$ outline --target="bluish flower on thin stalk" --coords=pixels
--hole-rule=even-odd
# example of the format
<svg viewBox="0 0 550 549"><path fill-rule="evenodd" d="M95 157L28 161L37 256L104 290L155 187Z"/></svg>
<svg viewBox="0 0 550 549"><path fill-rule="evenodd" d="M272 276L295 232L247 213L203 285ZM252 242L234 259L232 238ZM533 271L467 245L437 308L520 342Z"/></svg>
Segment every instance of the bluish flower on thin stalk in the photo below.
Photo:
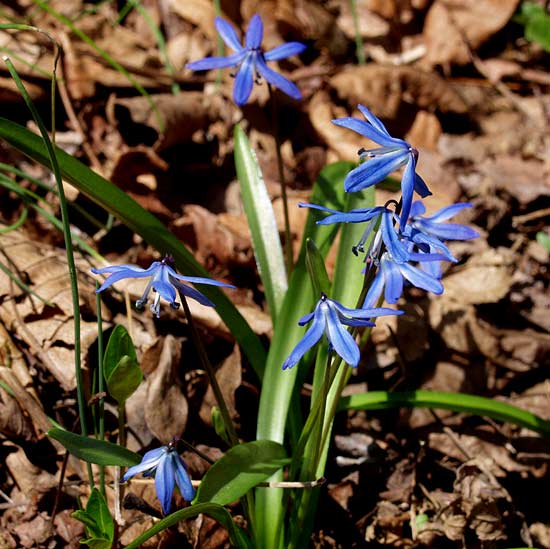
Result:
<svg viewBox="0 0 550 549"><path fill-rule="evenodd" d="M400 217L401 221L401 226L405 226L409 215L413 197L415 190L422 198L431 194L425 182L416 172L416 164L418 157L418 151L405 141L391 136L381 121L363 105L358 105L358 108L368 121L349 117L333 120L335 124L353 131L368 138L382 147L369 150L361 149L359 153L360 159L365 161L347 175L344 184L346 192L356 192L380 182L393 172L401 167L405 166L402 177L401 186L403 204Z"/></svg>
<svg viewBox="0 0 550 549"><path fill-rule="evenodd" d="M360 327L371 327L375 324L368 319L384 315L400 315L402 311L385 308L374 308L352 309L346 307L334 300L328 298L324 293L321 297L313 311L300 319L298 324L302 326L313 321L303 337L282 365L283 370L294 366L310 348L314 346L325 333L331 347L345 362L354 367L358 364L360 356L359 348L355 340L345 326Z"/></svg>
<svg viewBox="0 0 550 549"><path fill-rule="evenodd" d="M251 19L245 36L244 47L240 42L234 29L226 20L216 16L215 23L216 29L228 47L237 52L231 55L219 57L210 57L186 64L186 68L196 71L234 67L238 69L236 73L233 97L236 104L240 106L246 104L250 96L254 82L262 77L269 83L294 99L301 99L301 93L296 85L269 67L265 61L277 61L303 52L306 46L298 42L288 42L264 52L261 47L263 36L263 23L261 17L256 14Z"/></svg>
<svg viewBox="0 0 550 549"><path fill-rule="evenodd" d="M155 475L155 489L157 497L160 501L163 512L166 515L170 512L172 497L174 490L176 484L184 500L190 501L195 497L195 492L185 465L182 459L176 450L175 443L171 443L167 446L163 446L149 451L145 453L140 464L130 467L122 478L121 482L125 482L134 476L140 473L147 477Z"/></svg>
<svg viewBox="0 0 550 549"><path fill-rule="evenodd" d="M203 305L215 307L215 304L199 291L183 283L186 282L196 284L206 284L221 287L236 288L232 285L203 277L191 277L178 274L173 267L174 260L171 256L167 256L161 261L155 261L146 269L131 265L110 266L98 269L90 269L93 274L102 274L111 273L96 292L99 293L120 280L131 278L150 278L142 297L136 301L136 307L142 310L148 300L148 296L152 289L156 294L150 308L156 317L160 317L160 297L168 301L172 309L178 309L180 305L177 301L177 290L187 297L197 301Z"/></svg>

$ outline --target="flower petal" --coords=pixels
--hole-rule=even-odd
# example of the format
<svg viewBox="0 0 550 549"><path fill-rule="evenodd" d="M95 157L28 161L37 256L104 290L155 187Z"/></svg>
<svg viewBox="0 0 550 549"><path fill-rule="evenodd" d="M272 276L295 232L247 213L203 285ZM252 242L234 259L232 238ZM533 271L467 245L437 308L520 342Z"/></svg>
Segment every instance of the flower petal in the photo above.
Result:
<svg viewBox="0 0 550 549"><path fill-rule="evenodd" d="M358 108L360 111L371 124L381 132L390 137L391 137L389 133L382 122L365 106L361 104L358 104Z"/></svg>
<svg viewBox="0 0 550 549"><path fill-rule="evenodd" d="M438 295L443 294L443 286L439 280L433 278L428 274L417 268L407 264L401 264L399 268L404 277L412 284L416 287L420 288Z"/></svg>
<svg viewBox="0 0 550 549"><path fill-rule="evenodd" d="M139 267L130 265L111 266L99 269L91 269L91 272L95 274L100 274L111 273L109 277L104 282L96 292L98 293L104 290L120 280L127 278L143 278L153 276L160 266L160 262L154 261L148 269L143 269Z"/></svg>
<svg viewBox="0 0 550 549"><path fill-rule="evenodd" d="M185 282L196 284L204 284L235 289L236 287L230 284L205 277L196 277L180 275L174 271L170 272L170 277Z"/></svg>
<svg viewBox="0 0 550 549"><path fill-rule="evenodd" d="M327 303L326 310L326 326L328 339L336 352L345 362L356 368L360 358L360 354L358 346L351 334L341 324L340 319L335 308Z"/></svg>
<svg viewBox="0 0 550 549"><path fill-rule="evenodd" d="M386 177L405 163L409 154L406 150L399 149L394 152L371 158L347 174L344 184L345 192L355 192L375 184L381 181Z"/></svg>
<svg viewBox="0 0 550 549"><path fill-rule="evenodd" d="M244 49L240 42L235 30L232 25L225 20L220 17L215 17L215 24L217 31L220 35L226 44L226 45L237 52L239 52Z"/></svg>
<svg viewBox="0 0 550 549"><path fill-rule="evenodd" d="M373 280L365 298L363 305L364 308L370 308L375 306L378 302L382 293L384 286L384 272L382 268L379 268L378 272Z"/></svg>
<svg viewBox="0 0 550 549"><path fill-rule="evenodd" d="M314 313L314 319L312 324L287 358L282 365L283 370L293 367L311 347L316 344L324 333L325 325L324 316L320 306L317 306Z"/></svg>
<svg viewBox="0 0 550 549"><path fill-rule="evenodd" d="M415 200L417 201L414 201L411 207L410 217L415 217L423 215L426 211L425 205L419 200Z"/></svg>
<svg viewBox="0 0 550 549"><path fill-rule="evenodd" d="M236 67L242 60L246 52L239 52L228 56L218 57L209 57L193 62L186 64L185 67L194 71L201 71L215 69L219 69L231 67Z"/></svg>
<svg viewBox="0 0 550 549"><path fill-rule="evenodd" d="M157 496L160 502L164 514L166 515L170 512L172 496L173 495L175 480L175 474L173 462L170 454L175 451L171 450L162 457L157 468L155 478L155 488Z"/></svg>
<svg viewBox="0 0 550 549"><path fill-rule="evenodd" d="M331 120L333 124L349 129L366 137L378 144L388 147L403 149L408 149L408 145L404 141L393 138L367 122L351 117L346 117L344 118Z"/></svg>
<svg viewBox="0 0 550 549"><path fill-rule="evenodd" d="M188 473L184 463L180 456L174 451L172 458L174 463L175 479L177 485L179 489L181 494L186 501L191 501L195 495L195 491L192 485L191 480Z"/></svg>
<svg viewBox="0 0 550 549"><path fill-rule="evenodd" d="M421 225L421 229L438 238L449 240L467 240L479 237L479 233L473 229L465 225L449 223L433 223L426 220L422 220Z"/></svg>
<svg viewBox="0 0 550 549"><path fill-rule="evenodd" d="M409 158L404 170L401 181L402 203L402 208L400 216L400 226L405 227L410 214L414 190L415 172L416 163L413 155L409 152Z"/></svg>
<svg viewBox="0 0 550 549"><path fill-rule="evenodd" d="M152 282L153 289L167 301L173 304L176 300L177 295L176 290L170 279L170 271L174 272L171 268L165 265L162 265L155 275Z"/></svg>
<svg viewBox="0 0 550 549"><path fill-rule="evenodd" d="M264 60L259 55L256 67L258 71L265 79L268 82L289 96L297 100L301 99L302 97L301 93L297 86L289 80L267 66Z"/></svg>
<svg viewBox="0 0 550 549"><path fill-rule="evenodd" d="M393 213L387 211L382 217L382 238L389 252L394 260L400 263L409 260L409 254L405 246L399 239L396 231L393 225Z"/></svg>
<svg viewBox="0 0 550 549"><path fill-rule="evenodd" d="M254 54L248 53L244 58L240 66L236 76L233 93L233 97L236 104L240 106L245 105L250 96L252 90L254 79Z"/></svg>
<svg viewBox="0 0 550 549"><path fill-rule="evenodd" d="M215 308L217 306L203 294L199 291L176 280L172 281L172 282L175 287L183 294L187 297L193 299L203 305Z"/></svg>
<svg viewBox="0 0 550 549"><path fill-rule="evenodd" d="M381 266L384 270L385 286L384 291L385 299L387 302L392 304L397 302L403 291L403 275L401 274L400 267L394 261L387 259Z"/></svg>
<svg viewBox="0 0 550 549"><path fill-rule="evenodd" d="M415 174L414 185L414 189L417 194L423 198L432 195L432 194L427 185L422 178L417 174Z"/></svg>
<svg viewBox="0 0 550 549"><path fill-rule="evenodd" d="M473 204L466 202L461 203L456 203L445 207L439 210L431 216L425 218L425 220L438 223L445 221L456 215L461 211L466 208L471 208Z"/></svg>
<svg viewBox="0 0 550 549"><path fill-rule="evenodd" d="M246 48L250 50L253 49L260 49L263 37L263 23L261 18L258 14L254 14L250 20L246 34L245 41Z"/></svg>
<svg viewBox="0 0 550 549"><path fill-rule="evenodd" d="M289 42L280 45L264 53L264 59L267 61L277 61L294 55L298 55L304 51L307 46L299 42Z"/></svg>
<svg viewBox="0 0 550 549"><path fill-rule="evenodd" d="M126 482L132 477L138 474L146 471L153 470L157 467L160 460L167 450L165 446L164 446L151 450L145 453L140 464L130 467L122 477L121 482Z"/></svg>

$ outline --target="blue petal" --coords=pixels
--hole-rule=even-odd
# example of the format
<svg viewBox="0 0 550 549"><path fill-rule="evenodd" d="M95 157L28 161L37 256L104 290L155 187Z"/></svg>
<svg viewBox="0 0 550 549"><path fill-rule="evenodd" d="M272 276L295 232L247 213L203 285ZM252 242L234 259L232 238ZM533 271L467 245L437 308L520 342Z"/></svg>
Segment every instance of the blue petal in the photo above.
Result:
<svg viewBox="0 0 550 549"><path fill-rule="evenodd" d="M403 262L409 260L409 253L406 248L400 240L392 223L394 215L387 211L382 218L382 237L388 250L394 259L398 262Z"/></svg>
<svg viewBox="0 0 550 549"><path fill-rule="evenodd" d="M170 271L174 271L169 267L163 264L158 271L153 279L152 284L155 291L161 295L164 299L170 303L174 303L176 299L177 295L176 290L170 280Z"/></svg>
<svg viewBox="0 0 550 549"><path fill-rule="evenodd" d="M146 471L153 470L157 467L160 460L167 450L168 449L164 446L151 450L145 453L140 464L138 464L129 468L124 475L121 480L121 482L126 482L132 477L138 474Z"/></svg>
<svg viewBox="0 0 550 549"><path fill-rule="evenodd" d="M336 310L330 303L325 304L326 323L327 335L330 342L337 354L342 357L345 362L356 368L360 358L360 354L358 346L351 334L345 329L341 323Z"/></svg>
<svg viewBox="0 0 550 549"><path fill-rule="evenodd" d="M447 240L467 240L479 237L479 233L473 229L465 225L448 223L432 223L426 220L421 220L421 228L435 237Z"/></svg>
<svg viewBox="0 0 550 549"><path fill-rule="evenodd" d="M318 224L325 225L342 222L343 223L358 223L367 221L374 217L386 209L382 207L355 209L351 210L348 212L342 212L318 205L307 203L298 203L299 207L305 207L328 212L332 214L323 219L316 222Z"/></svg>
<svg viewBox="0 0 550 549"><path fill-rule="evenodd" d="M161 264L160 262L154 261L148 269L143 269L139 267L130 265L112 266L99 269L92 269L91 272L97 274L112 273L104 282L96 292L98 293L109 287L113 284L125 278L143 278L151 276L155 274Z"/></svg>
<svg viewBox="0 0 550 549"><path fill-rule="evenodd" d="M233 26L226 21L220 17L215 17L215 25L218 32L224 41L229 47L237 52L239 52L244 49L240 42L238 37Z"/></svg>
<svg viewBox="0 0 550 549"><path fill-rule="evenodd" d="M421 269L433 278L437 280L441 279L442 275L442 271L441 262L433 261L435 262L427 262L420 265Z"/></svg>
<svg viewBox="0 0 550 549"><path fill-rule="evenodd" d="M330 300L332 304L339 312L348 317L356 318L361 319L366 319L386 315L397 315L402 314L402 311L397 311L393 309L380 307L372 308L351 309L344 306L338 302L333 300Z"/></svg>
<svg viewBox="0 0 550 549"><path fill-rule="evenodd" d="M382 268L380 268L371 284L364 301L363 306L365 308L370 308L374 306L378 303L384 287L384 272Z"/></svg>
<svg viewBox="0 0 550 549"><path fill-rule="evenodd" d="M417 194L423 198L425 198L428 196L433 195L427 186L427 185L421 177L417 174L415 174L414 185L414 189Z"/></svg>
<svg viewBox="0 0 550 549"><path fill-rule="evenodd" d="M324 316L320 306L317 306L314 313L314 321L310 327L285 361L282 366L283 370L293 367L311 347L316 344L324 333L325 325Z"/></svg>
<svg viewBox="0 0 550 549"><path fill-rule="evenodd" d="M244 50L243 52L236 53L229 56L217 57L209 57L193 62L186 64L186 68L195 71L201 71L215 69L219 69L231 67L236 67L242 60L245 54Z"/></svg>
<svg viewBox="0 0 550 549"><path fill-rule="evenodd" d="M458 203L450 205L441 209L431 216L425 218L425 220L438 223L449 219L464 209L472 207L472 203L465 202L463 203Z"/></svg>
<svg viewBox="0 0 550 549"><path fill-rule="evenodd" d="M347 326L356 327L374 327L375 323L374 322L363 319L349 319L341 316L340 320L341 324L343 324Z"/></svg>
<svg viewBox="0 0 550 549"><path fill-rule="evenodd" d="M195 284L204 284L235 289L236 287L230 284L205 277L198 277L184 276L179 274L172 270L170 273L170 277L178 280Z"/></svg>
<svg viewBox="0 0 550 549"><path fill-rule="evenodd" d="M403 291L403 278L400 269L396 263L388 259L382 263L382 268L384 269L385 287L384 295L387 302L392 304L397 302Z"/></svg>
<svg viewBox="0 0 550 549"><path fill-rule="evenodd" d="M297 86L289 80L267 66L267 65L260 55L258 58L256 67L258 71L265 79L268 82L289 96L297 100L301 99L302 96Z"/></svg>
<svg viewBox="0 0 550 549"><path fill-rule="evenodd" d="M307 46L299 42L288 42L274 48L264 53L264 59L267 61L277 61L294 55L298 55L304 51Z"/></svg>
<svg viewBox="0 0 550 549"><path fill-rule="evenodd" d="M337 125L351 130L370 139L372 141L385 147L398 148L408 150L408 145L401 140L393 138L367 122L351 117L346 117L344 118L332 120L333 123Z"/></svg>
<svg viewBox="0 0 550 549"><path fill-rule="evenodd" d="M240 66L236 76L233 93L235 103L240 106L245 105L250 96L252 90L254 79L254 62L255 54L248 53L245 57Z"/></svg>
<svg viewBox="0 0 550 549"><path fill-rule="evenodd" d="M172 281L173 285L183 294L187 297L195 300L201 304L205 306L209 306L214 308L217 306L203 294L199 291L178 281Z"/></svg>
<svg viewBox="0 0 550 549"><path fill-rule="evenodd" d="M371 158L350 172L345 179L344 186L346 192L356 192L379 182L403 165L406 162L409 155L408 151L403 149L399 149L394 152Z"/></svg>
<svg viewBox="0 0 550 549"><path fill-rule="evenodd" d="M359 103L358 108L360 111L371 124L381 132L390 137L391 137L389 133L382 122L365 106Z"/></svg>
<svg viewBox="0 0 550 549"><path fill-rule="evenodd" d="M298 325L303 326L311 321L314 316L315 312L315 311L312 312L307 314L300 318L299 322L298 320Z"/></svg>
<svg viewBox="0 0 550 549"><path fill-rule="evenodd" d="M172 458L174 462L175 478L176 483L185 501L191 501L195 495L195 491L192 485L191 480L184 464L180 456L174 452Z"/></svg>
<svg viewBox="0 0 550 549"><path fill-rule="evenodd" d="M415 169L416 164L413 155L409 152L409 159L403 173L401 182L402 200L402 209L400 217L400 226L405 228L410 213L414 191Z"/></svg>
<svg viewBox="0 0 550 549"><path fill-rule="evenodd" d="M415 200L417 201L414 201L411 207L410 217L416 217L424 214L426 211L425 205L419 200Z"/></svg>
<svg viewBox="0 0 550 549"><path fill-rule="evenodd" d="M155 488L157 496L160 502L164 514L167 515L170 511L175 482L175 474L173 462L170 454L174 451L172 450L162 457L157 468L155 478Z"/></svg>
<svg viewBox="0 0 550 549"><path fill-rule="evenodd" d="M440 281L431 277L430 275L419 269L407 264L401 264L399 267L404 277L412 284L416 287L420 288L438 295L443 293L443 287Z"/></svg>
<svg viewBox="0 0 550 549"><path fill-rule="evenodd" d="M245 42L246 48L250 50L254 49L255 50L260 48L262 43L263 35L263 23L261 18L258 14L254 14L251 19L246 33Z"/></svg>

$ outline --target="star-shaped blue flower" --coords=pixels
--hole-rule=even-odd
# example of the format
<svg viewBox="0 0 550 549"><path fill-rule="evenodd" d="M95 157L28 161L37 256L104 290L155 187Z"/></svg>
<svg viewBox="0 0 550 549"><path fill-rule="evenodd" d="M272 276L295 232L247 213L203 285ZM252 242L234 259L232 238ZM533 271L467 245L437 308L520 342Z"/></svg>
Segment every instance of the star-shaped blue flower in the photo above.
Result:
<svg viewBox="0 0 550 549"><path fill-rule="evenodd" d="M191 298L206 306L215 307L215 304L199 291L183 283L187 282L195 284L205 284L229 288L236 288L229 284L207 278L182 276L176 272L172 266L174 259L167 255L162 261L154 261L148 269L145 269L131 265L110 266L99 269L91 269L91 273L98 274L110 273L110 275L96 292L99 293L118 281L129 278L151 278L141 298L136 301L136 307L141 310L147 302L150 291L157 292L150 307L151 311L158 317L160 316L160 297L168 301L173 309L178 309L180 304L176 300L178 290L187 297Z"/></svg>
<svg viewBox="0 0 550 549"><path fill-rule="evenodd" d="M177 452L174 443L167 446L163 446L146 452L140 464L130 467L123 477L121 482L125 482L134 476L140 473L147 477L155 474L155 488L157 497L160 501L163 512L166 515L170 512L172 497L175 485L177 485L183 498L187 501L191 501L195 495L195 491L193 487L185 465L183 461Z"/></svg>
<svg viewBox="0 0 550 549"><path fill-rule="evenodd" d="M210 57L187 64L187 68L196 71L233 67L238 68L236 75L234 89L234 100L237 105L241 106L247 103L251 93L254 82L260 75L268 82L294 99L301 99L301 94L296 85L267 66L266 61L276 61L302 53L307 46L298 42L287 42L264 53L261 47L263 36L263 23L260 16L256 14L251 19L246 33L244 46L242 46L234 29L229 23L220 17L216 17L215 22L216 29L228 47L237 52L231 55L220 57Z"/></svg>
<svg viewBox="0 0 550 549"><path fill-rule="evenodd" d="M325 332L331 347L349 365L356 367L360 358L359 348L355 340L344 326L361 327L371 327L375 324L368 319L384 315L400 315L402 311L385 308L350 309L322 294L313 312L306 315L299 320L298 324L302 326L314 320L303 337L282 365L283 370L294 366L310 348L316 344Z"/></svg>
<svg viewBox="0 0 550 549"><path fill-rule="evenodd" d="M402 227L406 224L410 211L414 192L416 191L422 198L431 194L425 182L415 171L418 153L408 142L391 136L381 121L363 105L358 105L358 108L365 117L367 122L351 117L333 120L334 124L347 128L368 138L382 147L369 150L361 149L358 154L364 162L350 172L345 179L344 185L346 192L355 192L380 182L393 172L401 167L405 166L402 177L401 186L403 204L400 218Z"/></svg>

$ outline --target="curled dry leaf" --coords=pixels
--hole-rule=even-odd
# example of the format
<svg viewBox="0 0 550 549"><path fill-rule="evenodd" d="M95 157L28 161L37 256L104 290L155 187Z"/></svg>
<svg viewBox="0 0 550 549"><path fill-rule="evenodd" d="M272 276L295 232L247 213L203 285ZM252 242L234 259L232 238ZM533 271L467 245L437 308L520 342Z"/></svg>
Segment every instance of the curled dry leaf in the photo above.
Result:
<svg viewBox="0 0 550 549"><path fill-rule="evenodd" d="M519 0L436 0L431 7L426 17L424 28L424 36L427 48L426 61L431 64L442 64L450 62L461 64L470 62L469 48L476 49L504 26L511 18L519 4Z"/></svg>

